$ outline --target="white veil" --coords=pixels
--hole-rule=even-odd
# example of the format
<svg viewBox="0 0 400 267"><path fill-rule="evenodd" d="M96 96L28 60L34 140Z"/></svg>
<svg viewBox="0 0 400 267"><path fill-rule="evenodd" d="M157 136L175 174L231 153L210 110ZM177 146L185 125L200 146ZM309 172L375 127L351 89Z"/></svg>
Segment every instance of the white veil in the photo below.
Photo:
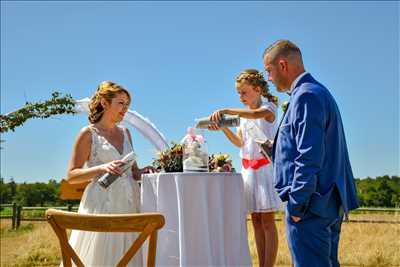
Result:
<svg viewBox="0 0 400 267"><path fill-rule="evenodd" d="M169 147L167 141L163 135L155 126L150 120L144 117L136 111L128 110L126 113L122 122L132 126L138 130L143 136L151 142L158 151L166 150ZM77 100L75 106L75 111L79 113L85 112L88 113L89 109L90 98L82 98L84 99Z"/></svg>

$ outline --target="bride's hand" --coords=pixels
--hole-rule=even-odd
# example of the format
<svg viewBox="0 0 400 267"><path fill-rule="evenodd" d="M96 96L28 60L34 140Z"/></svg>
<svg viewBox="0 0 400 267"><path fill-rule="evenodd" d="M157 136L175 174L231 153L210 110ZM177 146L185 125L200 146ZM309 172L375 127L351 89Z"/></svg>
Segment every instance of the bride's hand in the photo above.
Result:
<svg viewBox="0 0 400 267"><path fill-rule="evenodd" d="M131 169L132 173L132 176L134 180L140 180L141 178L141 171L138 166L136 162L135 161L132 165Z"/></svg>
<svg viewBox="0 0 400 267"><path fill-rule="evenodd" d="M104 172L105 172L116 175L122 175L123 171L119 166L124 163L122 160L116 160L100 165L101 170Z"/></svg>

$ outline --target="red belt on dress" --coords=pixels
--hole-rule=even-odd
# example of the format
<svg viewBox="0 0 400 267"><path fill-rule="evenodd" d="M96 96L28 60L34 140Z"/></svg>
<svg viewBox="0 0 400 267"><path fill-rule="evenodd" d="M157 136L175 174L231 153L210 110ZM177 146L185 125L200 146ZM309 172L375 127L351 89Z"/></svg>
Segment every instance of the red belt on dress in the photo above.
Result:
<svg viewBox="0 0 400 267"><path fill-rule="evenodd" d="M243 158L242 160L242 164L245 169L252 168L250 169L256 170L262 167L271 163L271 161L265 158L260 159L256 160L258 159L251 160Z"/></svg>

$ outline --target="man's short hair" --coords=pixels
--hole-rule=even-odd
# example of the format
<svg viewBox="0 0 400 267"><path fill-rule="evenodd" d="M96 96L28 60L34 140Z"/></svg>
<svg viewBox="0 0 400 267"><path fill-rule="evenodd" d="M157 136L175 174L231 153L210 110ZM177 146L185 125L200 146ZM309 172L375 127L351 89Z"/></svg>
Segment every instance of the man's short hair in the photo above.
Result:
<svg viewBox="0 0 400 267"><path fill-rule="evenodd" d="M291 59L295 56L299 56L301 60L302 56L300 49L292 42L288 40L278 40L264 50L263 57L264 59L267 54L271 57L271 61L273 62L277 59L281 57L284 57L290 60Z"/></svg>

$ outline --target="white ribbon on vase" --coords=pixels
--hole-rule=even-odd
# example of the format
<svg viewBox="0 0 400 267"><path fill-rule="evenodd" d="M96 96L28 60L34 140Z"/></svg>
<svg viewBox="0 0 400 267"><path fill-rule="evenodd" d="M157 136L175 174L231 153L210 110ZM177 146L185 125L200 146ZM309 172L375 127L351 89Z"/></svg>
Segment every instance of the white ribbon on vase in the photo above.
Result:
<svg viewBox="0 0 400 267"><path fill-rule="evenodd" d="M155 148L159 151L165 150L169 148L167 141L163 135L149 119L144 117L136 111L128 110L126 113L122 122L132 126L141 133L144 137L150 141ZM84 99L77 100L75 106L75 111L79 113L83 113L84 112L89 113L89 108L90 98L82 98Z"/></svg>

